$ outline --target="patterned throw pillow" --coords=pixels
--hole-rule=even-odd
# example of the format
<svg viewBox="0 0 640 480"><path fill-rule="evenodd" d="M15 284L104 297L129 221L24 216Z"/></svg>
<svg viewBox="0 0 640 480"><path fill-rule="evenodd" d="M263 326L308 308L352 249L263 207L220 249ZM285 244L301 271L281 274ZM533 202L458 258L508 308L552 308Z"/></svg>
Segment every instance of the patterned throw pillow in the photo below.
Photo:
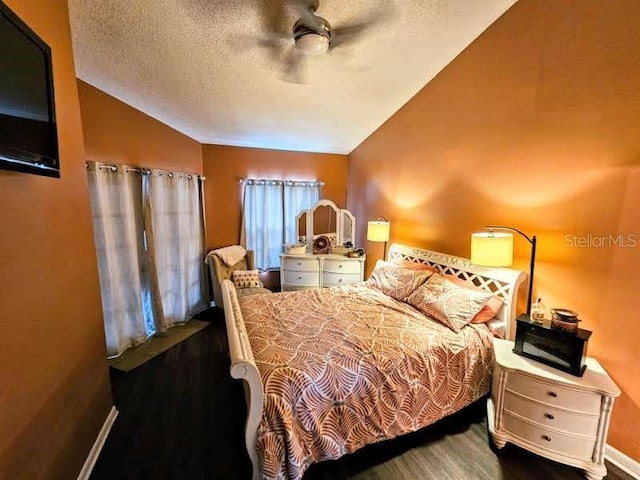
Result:
<svg viewBox="0 0 640 480"><path fill-rule="evenodd" d="M399 301L405 301L413 291L424 283L434 273L429 270L417 270L406 268L402 266L386 262L382 260L378 260L374 269L368 281L370 285L387 295Z"/></svg>
<svg viewBox="0 0 640 480"><path fill-rule="evenodd" d="M456 285L442 275L435 273L425 283L414 291L406 301L411 305L428 316L437 320L457 333L472 320L482 309L492 296L491 292L478 291Z"/></svg>
<svg viewBox="0 0 640 480"><path fill-rule="evenodd" d="M502 308L504 302L493 294L490 299L476 316L472 319L471 323L477 324L487 322L497 316ZM447 274L443 276L457 285L466 288L476 291L481 291L485 292L487 291L475 285L468 280L464 280L452 275Z"/></svg>
<svg viewBox="0 0 640 480"><path fill-rule="evenodd" d="M236 288L263 288L263 285L259 278L258 271L257 269L255 270L237 270L233 271L232 276L232 280Z"/></svg>

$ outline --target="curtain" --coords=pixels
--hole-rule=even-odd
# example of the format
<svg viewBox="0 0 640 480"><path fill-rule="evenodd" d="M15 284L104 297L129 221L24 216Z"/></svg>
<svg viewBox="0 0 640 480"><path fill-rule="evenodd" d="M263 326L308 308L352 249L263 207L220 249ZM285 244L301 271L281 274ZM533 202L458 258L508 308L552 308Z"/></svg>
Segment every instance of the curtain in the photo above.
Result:
<svg viewBox="0 0 640 480"><path fill-rule="evenodd" d="M320 198L321 186L321 182L300 182L284 181L284 243L295 244L299 241L296 235L296 217L300 211L307 209L314 205Z"/></svg>
<svg viewBox="0 0 640 480"><path fill-rule="evenodd" d="M302 210L309 208L320 198L322 182L263 180L248 179L243 182L244 186L243 197L243 217L241 235L241 243L249 250L254 250L256 268L263 270L279 268L284 243L297 243L295 216Z"/></svg>
<svg viewBox="0 0 640 480"><path fill-rule="evenodd" d="M172 173L159 170L150 170L144 178L144 221L147 249L149 254L150 286L150 293L154 314L156 330L161 333L165 332L173 325L187 321L191 316L207 307L207 298L203 259L205 255L204 224L200 190L200 180L196 175Z"/></svg>
<svg viewBox="0 0 640 480"><path fill-rule="evenodd" d="M115 166L91 162L87 164L91 206L98 266L108 357L118 356L128 348L144 342L155 330L149 306L144 300L143 291L145 284L146 271L145 254L143 242L142 193L142 177L140 170L122 165Z"/></svg>
<svg viewBox="0 0 640 480"><path fill-rule="evenodd" d="M253 250L256 267L262 270L273 268L279 268L280 262L279 256L282 251L283 237L283 195L282 182L266 180L246 180L244 184L243 207L243 222L241 243L249 250Z"/></svg>

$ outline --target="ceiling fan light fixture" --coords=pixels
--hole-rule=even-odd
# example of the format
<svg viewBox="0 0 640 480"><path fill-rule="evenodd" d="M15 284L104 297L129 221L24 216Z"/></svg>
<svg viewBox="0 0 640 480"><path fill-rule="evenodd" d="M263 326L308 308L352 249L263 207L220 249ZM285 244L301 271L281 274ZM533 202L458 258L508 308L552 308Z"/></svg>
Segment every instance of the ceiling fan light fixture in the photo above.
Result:
<svg viewBox="0 0 640 480"><path fill-rule="evenodd" d="M315 33L308 33L297 38L295 43L297 48L306 55L311 56L315 56L323 54L328 50L330 42L326 36Z"/></svg>

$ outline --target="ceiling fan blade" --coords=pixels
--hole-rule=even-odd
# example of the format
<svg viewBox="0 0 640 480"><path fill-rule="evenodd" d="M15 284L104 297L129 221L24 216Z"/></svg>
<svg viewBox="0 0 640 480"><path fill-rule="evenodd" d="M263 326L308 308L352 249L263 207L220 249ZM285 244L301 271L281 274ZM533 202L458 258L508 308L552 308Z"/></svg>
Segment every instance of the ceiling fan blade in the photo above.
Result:
<svg viewBox="0 0 640 480"><path fill-rule="evenodd" d="M356 42L366 31L377 26L382 23L391 20L395 14L395 6L393 2L389 1L379 10L373 13L363 20L351 24L339 25L332 29L332 35L331 48L340 48Z"/></svg>
<svg viewBox="0 0 640 480"><path fill-rule="evenodd" d="M336 28L332 30L331 48L334 49L343 47L358 41L361 36L368 28L370 24L363 22L364 23L354 24Z"/></svg>
<svg viewBox="0 0 640 480"><path fill-rule="evenodd" d="M374 66L370 59L364 59L358 56L353 56L346 48L338 48L336 49L332 48L325 53L323 60L328 62L334 66L332 68L346 72L353 73L361 73L371 69Z"/></svg>
<svg viewBox="0 0 640 480"><path fill-rule="evenodd" d="M268 34L263 34L256 37L257 39L256 43L260 46L267 47L278 47L280 48L293 43L293 39L291 35L288 34L270 33Z"/></svg>
<svg viewBox="0 0 640 480"><path fill-rule="evenodd" d="M269 33L256 36L249 36L237 34L231 35L227 37L227 43L235 53L244 54L251 50L259 48L268 50L269 56L274 60L279 60L281 56L283 48L293 41L290 35L284 35Z"/></svg>
<svg viewBox="0 0 640 480"><path fill-rule="evenodd" d="M306 83L305 76L305 60L304 56L295 46L291 46L290 48L283 58L283 73L282 77L285 82L292 83L302 84Z"/></svg>

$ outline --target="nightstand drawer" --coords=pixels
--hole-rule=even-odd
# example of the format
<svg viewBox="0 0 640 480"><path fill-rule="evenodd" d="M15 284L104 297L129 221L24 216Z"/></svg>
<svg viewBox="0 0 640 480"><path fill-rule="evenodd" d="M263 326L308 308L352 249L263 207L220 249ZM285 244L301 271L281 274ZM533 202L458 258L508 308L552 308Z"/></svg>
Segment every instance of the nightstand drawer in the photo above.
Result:
<svg viewBox="0 0 640 480"><path fill-rule="evenodd" d="M283 284L305 286L319 286L319 276L318 272L294 271L289 271L285 270L281 272Z"/></svg>
<svg viewBox="0 0 640 480"><path fill-rule="evenodd" d="M360 273L361 263L360 261L338 260L333 260L325 259L323 269L325 272L340 273L349 273L358 274Z"/></svg>
<svg viewBox="0 0 640 480"><path fill-rule="evenodd" d="M549 429L540 427L529 423L515 416L505 413L503 419L503 429L512 434L539 447L559 454L563 456L590 461L592 459L595 439L589 438L584 438L568 435Z"/></svg>
<svg viewBox="0 0 640 480"><path fill-rule="evenodd" d="M319 264L316 258L302 258L304 257L298 259L286 258L282 260L281 270L300 271L315 272L319 272Z"/></svg>
<svg viewBox="0 0 640 480"><path fill-rule="evenodd" d="M571 434L595 438L597 433L597 429L599 417L574 413L533 401L510 392L506 392L504 402L504 409L505 413L518 415L546 427L550 427Z"/></svg>
<svg viewBox="0 0 640 480"><path fill-rule="evenodd" d="M334 273L323 273L323 286L336 286L345 285L358 282L360 281L360 277L359 273L344 274Z"/></svg>
<svg viewBox="0 0 640 480"><path fill-rule="evenodd" d="M599 415L601 402L601 396L595 392L579 391L563 387L557 384L544 382L526 375L510 372L507 379L506 390L537 401L550 405L575 412L588 414Z"/></svg>

